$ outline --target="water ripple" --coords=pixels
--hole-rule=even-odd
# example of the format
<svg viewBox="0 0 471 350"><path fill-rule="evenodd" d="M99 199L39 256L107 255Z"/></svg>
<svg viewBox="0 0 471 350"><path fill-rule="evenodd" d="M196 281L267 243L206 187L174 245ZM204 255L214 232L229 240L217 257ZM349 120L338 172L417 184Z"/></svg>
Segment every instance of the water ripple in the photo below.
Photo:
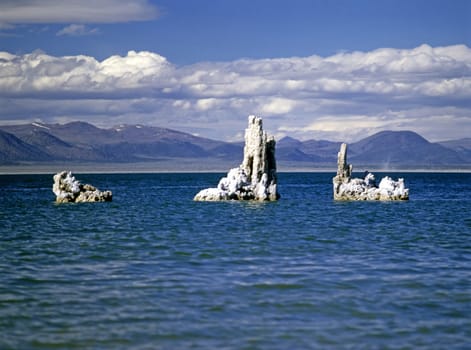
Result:
<svg viewBox="0 0 471 350"><path fill-rule="evenodd" d="M51 349L56 348L99 349L182 349L186 348L257 349L313 348L332 349L412 348L417 349L466 348L471 341L471 269L469 174L405 174L412 194L409 202L333 202L331 198L330 174L315 174L280 174L281 201L274 203L198 203L191 200L197 190L217 182L218 174L143 174L87 175L85 180L102 188L111 188L116 195L113 202L78 205L57 205L53 202L50 176L0 177L0 186L10 194L0 205L0 349Z"/></svg>

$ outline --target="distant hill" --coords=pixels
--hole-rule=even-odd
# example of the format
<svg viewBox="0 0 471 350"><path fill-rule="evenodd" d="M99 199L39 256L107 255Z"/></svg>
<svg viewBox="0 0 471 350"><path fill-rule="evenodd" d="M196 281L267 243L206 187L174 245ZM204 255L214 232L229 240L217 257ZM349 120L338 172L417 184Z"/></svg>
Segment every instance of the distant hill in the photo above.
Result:
<svg viewBox="0 0 471 350"><path fill-rule="evenodd" d="M439 144L445 147L454 151L458 154L464 159L471 159L471 138L462 138L464 139L453 140L441 142L439 142Z"/></svg>
<svg viewBox="0 0 471 350"><path fill-rule="evenodd" d="M5 132L0 129L0 164L7 164L14 163L18 160L31 161L43 161L49 159L48 155L36 147L24 141L12 134Z"/></svg>
<svg viewBox="0 0 471 350"><path fill-rule="evenodd" d="M73 122L66 124L49 124L35 123L19 125L0 126L0 164L20 164L24 162L53 162L57 161L78 162L127 163L168 160L187 160L192 159L201 163L208 159L234 162L235 165L243 159L243 143L230 143L203 138L171 129L138 125L122 125L105 129L83 122ZM471 168L471 139L454 140L438 143L431 143L417 133L410 131L383 131L348 145L348 162L354 165L357 170L359 166L372 166L386 168ZM335 167L340 143L326 140L313 140L301 141L288 136L277 141L276 151L277 161L298 164L304 167Z"/></svg>
<svg viewBox="0 0 471 350"><path fill-rule="evenodd" d="M336 158L333 158L338 151L340 143L336 147L337 143L326 141L332 148L324 147L323 141L319 141L311 140L303 142L290 137L284 137L276 144L276 151L277 159L281 160L305 162L326 163L330 163Z"/></svg>
<svg viewBox="0 0 471 350"><path fill-rule="evenodd" d="M471 166L471 144L464 141L470 139L451 141L445 144L431 143L417 133L410 131L383 131L348 145L348 162L359 168L358 165L365 166L370 165L385 168L438 168ZM322 163L335 164L341 143L324 140L316 140L300 141L286 136L277 143L277 154L282 155L280 159L289 160L282 157L289 156L292 160L307 161Z"/></svg>
<svg viewBox="0 0 471 350"><path fill-rule="evenodd" d="M108 129L103 129L84 122L74 122L66 124L45 124L35 123L22 125L4 126L0 127L5 136L14 137L23 142L22 148L11 142L7 148L7 141L0 149L4 154L2 162L28 161L36 158L29 156L29 152L36 151L41 153L40 160L56 161L63 160L114 162L131 162L157 160L164 158L200 158L211 157L231 159L237 156L242 157L242 146L203 138L170 129L137 125L122 125Z"/></svg>
<svg viewBox="0 0 471 350"><path fill-rule="evenodd" d="M300 141L290 137L286 137L277 142L277 158L283 160L294 160L328 164L335 163L337 158L337 153L339 150L341 142L335 142L323 140L314 140Z"/></svg>
<svg viewBox="0 0 471 350"><path fill-rule="evenodd" d="M454 151L439 144L431 143L417 133L410 131L382 131L350 145L349 149L350 153L349 160L354 164L375 164L377 165L384 164L385 168L402 166L413 167L437 167L451 165L459 165L468 162Z"/></svg>

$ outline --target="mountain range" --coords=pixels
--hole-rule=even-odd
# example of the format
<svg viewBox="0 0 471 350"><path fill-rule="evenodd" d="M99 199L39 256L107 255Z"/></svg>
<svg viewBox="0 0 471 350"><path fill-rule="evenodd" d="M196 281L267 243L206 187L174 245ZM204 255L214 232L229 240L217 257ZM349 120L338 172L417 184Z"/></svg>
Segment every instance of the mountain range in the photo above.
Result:
<svg viewBox="0 0 471 350"><path fill-rule="evenodd" d="M0 165L12 165L26 163L70 162L131 163L167 160L179 161L191 159L201 162L209 160L234 162L234 166L243 159L243 142L231 143L204 138L171 129L139 125L122 125L111 128L99 128L86 122L73 122L65 124L48 124L40 123L0 126ZM348 162L355 165L378 167L385 169L439 169L443 168L466 169L471 168L471 138L435 143L430 142L415 132L409 131L383 131L348 145ZM277 142L276 151L277 161L294 166L311 167L336 167L337 154L341 143L327 140L312 140L302 141L289 137L285 137Z"/></svg>

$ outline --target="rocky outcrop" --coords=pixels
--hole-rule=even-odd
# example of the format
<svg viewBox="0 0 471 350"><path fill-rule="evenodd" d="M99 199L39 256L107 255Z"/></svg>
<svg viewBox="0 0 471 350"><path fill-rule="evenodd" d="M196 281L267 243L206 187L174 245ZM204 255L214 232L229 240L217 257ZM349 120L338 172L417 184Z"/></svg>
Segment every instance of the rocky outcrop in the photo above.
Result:
<svg viewBox="0 0 471 350"><path fill-rule="evenodd" d="M56 202L61 203L72 202L76 203L83 202L97 202L112 201L112 191L101 191L89 184L82 184L77 180L75 178L70 171L63 171L54 175L53 191L56 196Z"/></svg>
<svg viewBox="0 0 471 350"><path fill-rule="evenodd" d="M364 178L351 178L353 169L352 165L347 164L347 144L343 143L338 154L338 163L337 174L333 179L333 194L335 200L409 200L409 190L405 188L404 180L400 178L396 181L386 175L377 186L374 174L365 171Z"/></svg>
<svg viewBox="0 0 471 350"><path fill-rule="evenodd" d="M226 176L219 181L217 188L210 188L200 191L194 198L194 200L201 201L239 200L246 200L273 201L279 199L279 195L277 191L277 181L275 151L275 139L264 131L261 118L251 115L248 119L248 127L245 132L245 139L244 156L242 164L237 168L231 169Z"/></svg>

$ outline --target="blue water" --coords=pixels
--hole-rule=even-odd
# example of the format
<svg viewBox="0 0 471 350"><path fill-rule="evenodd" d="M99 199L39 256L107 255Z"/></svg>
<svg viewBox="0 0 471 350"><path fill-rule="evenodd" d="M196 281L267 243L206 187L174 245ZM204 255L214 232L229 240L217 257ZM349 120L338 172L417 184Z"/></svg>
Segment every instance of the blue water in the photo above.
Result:
<svg viewBox="0 0 471 350"><path fill-rule="evenodd" d="M389 174L395 177L404 176L411 193L408 202L334 202L331 197L331 173L280 173L279 178L280 201L263 203L245 202L193 202L192 198L200 189L216 185L222 174L76 174L79 181L114 191L113 203L56 204L52 192L52 175L0 175L0 349L467 349L471 343L471 174L429 174L421 173Z"/></svg>

